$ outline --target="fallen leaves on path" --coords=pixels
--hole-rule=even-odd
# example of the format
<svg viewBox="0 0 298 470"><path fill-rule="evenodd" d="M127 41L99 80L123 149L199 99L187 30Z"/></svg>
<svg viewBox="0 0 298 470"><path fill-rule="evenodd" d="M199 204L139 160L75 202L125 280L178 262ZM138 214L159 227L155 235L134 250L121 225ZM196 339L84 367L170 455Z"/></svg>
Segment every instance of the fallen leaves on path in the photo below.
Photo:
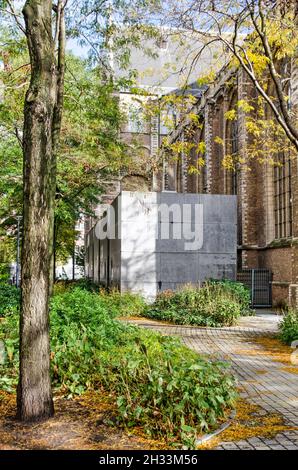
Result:
<svg viewBox="0 0 298 470"><path fill-rule="evenodd" d="M293 349L289 346L282 344L277 338L267 337L256 337L250 342L262 346L259 348L255 348L251 347L247 349L238 349L234 351L235 354L245 356L263 356L269 358L273 361L283 364L288 367L281 367L280 370L284 370L290 373L298 374L298 366L292 365L291 358L291 354L293 353Z"/></svg>
<svg viewBox="0 0 298 470"><path fill-rule="evenodd" d="M289 426L285 424L282 415L265 411L262 408L243 399L240 399L237 404L236 409L236 415L234 420L230 426L218 436L199 447L199 449L205 450L214 448L225 442L234 442L246 440L255 437L272 438L281 432L298 430L298 428Z"/></svg>

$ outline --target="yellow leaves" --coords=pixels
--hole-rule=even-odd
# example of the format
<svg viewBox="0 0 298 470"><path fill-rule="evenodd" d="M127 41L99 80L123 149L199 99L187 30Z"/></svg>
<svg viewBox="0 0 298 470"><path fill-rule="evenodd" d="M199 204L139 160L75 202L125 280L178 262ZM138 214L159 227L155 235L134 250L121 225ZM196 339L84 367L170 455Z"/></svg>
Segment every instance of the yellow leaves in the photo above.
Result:
<svg viewBox="0 0 298 470"><path fill-rule="evenodd" d="M222 166L227 170L235 170L235 157L231 155L227 154L229 155L225 155L222 160Z"/></svg>
<svg viewBox="0 0 298 470"><path fill-rule="evenodd" d="M215 80L216 76L216 75L215 71L211 70L208 74L205 75L200 77L197 81L198 85L201 86L207 85L211 83Z"/></svg>
<svg viewBox="0 0 298 470"><path fill-rule="evenodd" d="M200 172L199 168L197 168L197 167L193 165L189 165L188 168L188 172L190 175L193 174L199 174Z"/></svg>
<svg viewBox="0 0 298 470"><path fill-rule="evenodd" d="M130 89L131 94L141 96L150 96L150 93L146 90L142 88L135 86L131 86Z"/></svg>
<svg viewBox="0 0 298 470"><path fill-rule="evenodd" d="M265 119L258 111L258 115L255 119L251 118L246 120L246 128L249 138L247 148L247 154L250 159L255 158L261 164L266 163L272 165L278 161L281 149L289 154L293 154L295 151L292 144L287 138L284 131L276 121L272 119Z"/></svg>
<svg viewBox="0 0 298 470"><path fill-rule="evenodd" d="M224 142L222 138L218 136L217 135L214 139L214 142L222 146L224 146Z"/></svg>
<svg viewBox="0 0 298 470"><path fill-rule="evenodd" d="M234 56L232 56L232 57L228 64L228 68L232 70L234 69L238 69L239 67L239 60Z"/></svg>
<svg viewBox="0 0 298 470"><path fill-rule="evenodd" d="M262 75L266 69L266 68L270 61L270 59L265 55L264 54L255 52L250 49L246 50L246 55L248 59L253 65L256 74L258 75Z"/></svg>
<svg viewBox="0 0 298 470"><path fill-rule="evenodd" d="M275 52L275 57L278 61L286 57L290 57L294 56L298 46L298 39L297 28L295 25L295 20L292 13L287 13L283 18L281 23L280 19L273 20L267 23L267 30L268 40L271 47Z"/></svg>
<svg viewBox="0 0 298 470"><path fill-rule="evenodd" d="M239 100L236 105L237 110L234 108L231 109L226 112L225 111L224 117L225 115L225 119L233 121L237 119L238 118L237 108L238 109L242 111L245 113L249 113L254 110L254 106L252 106L247 100L241 99L243 100Z"/></svg>
<svg viewBox="0 0 298 470"><path fill-rule="evenodd" d="M173 94L169 94L162 97L161 105L164 105L165 107L169 106L176 107L180 107L182 106L183 108L188 107L193 104L197 101L197 98L190 94L186 94L179 95Z"/></svg>
<svg viewBox="0 0 298 470"><path fill-rule="evenodd" d="M232 121L237 119L237 113L235 109L230 109L232 110L226 111L224 115L227 120L231 120Z"/></svg>
<svg viewBox="0 0 298 470"><path fill-rule="evenodd" d="M200 141L197 146L197 152L203 155L205 155L206 151L206 143L204 141Z"/></svg>
<svg viewBox="0 0 298 470"><path fill-rule="evenodd" d="M248 439L255 437L262 438L272 438L278 434L286 431L297 430L297 427L290 426L285 423L284 422L282 415L276 413L268 412L264 417L262 408L259 406L246 401L242 399L239 399L236 405L236 416L231 425L218 436L212 439L205 444L199 447L201 449L211 449L223 442L235 442Z"/></svg>
<svg viewBox="0 0 298 470"><path fill-rule="evenodd" d="M246 122L246 128L248 132L256 137L259 137L261 133L261 129L257 123L258 122L252 121L251 120Z"/></svg>
<svg viewBox="0 0 298 470"><path fill-rule="evenodd" d="M188 112L188 117L191 122L199 126L200 127L203 125L200 122L200 117L199 115L192 112L190 112L189 114Z"/></svg>
<svg viewBox="0 0 298 470"><path fill-rule="evenodd" d="M205 166L205 159L201 157L198 157L197 162L196 160L196 165L194 165L190 164L188 167L188 173L191 174L200 174L201 172L201 168Z"/></svg>
<svg viewBox="0 0 298 470"><path fill-rule="evenodd" d="M243 100L239 100L237 103L237 107L243 111L247 113L255 109L254 108L254 107L247 102L249 101Z"/></svg>
<svg viewBox="0 0 298 470"><path fill-rule="evenodd" d="M168 145L168 148L175 154L189 154L191 150L195 147L195 144L191 142L179 141L177 141L173 143Z"/></svg>
<svg viewBox="0 0 298 470"><path fill-rule="evenodd" d="M263 97L259 95L257 99L257 108L256 106L257 113L260 118L264 118L265 114L264 99Z"/></svg>
<svg viewBox="0 0 298 470"><path fill-rule="evenodd" d="M197 164L199 168L200 166L200 168L204 166L205 166L205 159L201 157L200 156L197 160Z"/></svg>

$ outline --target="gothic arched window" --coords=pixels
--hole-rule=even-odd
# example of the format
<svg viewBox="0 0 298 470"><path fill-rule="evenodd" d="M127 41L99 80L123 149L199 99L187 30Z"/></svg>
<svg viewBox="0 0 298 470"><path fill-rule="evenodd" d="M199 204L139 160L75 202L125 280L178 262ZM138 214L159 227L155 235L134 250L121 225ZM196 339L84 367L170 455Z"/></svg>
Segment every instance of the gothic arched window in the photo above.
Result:
<svg viewBox="0 0 298 470"><path fill-rule="evenodd" d="M283 153L280 159L280 166L276 166L274 169L274 189L275 211L275 238L278 239L292 236L292 197L291 176L292 172L291 165L291 158Z"/></svg>

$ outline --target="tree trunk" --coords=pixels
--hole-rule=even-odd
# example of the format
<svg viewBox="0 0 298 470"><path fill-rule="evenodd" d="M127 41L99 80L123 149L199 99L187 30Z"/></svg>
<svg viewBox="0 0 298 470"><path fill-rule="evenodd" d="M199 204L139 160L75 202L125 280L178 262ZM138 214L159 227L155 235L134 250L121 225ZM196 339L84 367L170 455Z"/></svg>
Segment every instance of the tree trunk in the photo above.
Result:
<svg viewBox="0 0 298 470"><path fill-rule="evenodd" d="M22 297L20 331L20 372L18 388L18 415L21 420L34 421L49 417L54 413L50 376L49 312L48 312L51 260L51 255L53 244L53 225L55 194L55 152L53 152L53 119L56 102L57 82L54 42L52 32L52 0L27 0L23 12L25 20L28 45L32 68L30 85L25 98L23 143L24 161L24 228L22 258Z"/></svg>
<svg viewBox="0 0 298 470"><path fill-rule="evenodd" d="M52 173L54 179L53 182L53 186L56 192L56 160L61 129L62 118L64 98L65 61L66 32L65 29L65 18L64 9L67 2L66 1L58 0L57 6L55 8L57 17L56 22L56 38L55 43L58 42L57 67L57 79L56 100L53 113L52 132L52 145L54 166ZM53 230L52 238L53 240L51 256L51 263L49 292L52 296L56 275L56 252L58 225L54 218L51 226Z"/></svg>

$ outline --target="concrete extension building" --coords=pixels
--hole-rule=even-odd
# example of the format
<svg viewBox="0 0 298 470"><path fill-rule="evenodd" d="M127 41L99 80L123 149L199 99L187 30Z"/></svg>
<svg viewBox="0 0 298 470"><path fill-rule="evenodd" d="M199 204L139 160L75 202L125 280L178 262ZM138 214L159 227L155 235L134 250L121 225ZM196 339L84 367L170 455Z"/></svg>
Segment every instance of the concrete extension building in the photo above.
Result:
<svg viewBox="0 0 298 470"><path fill-rule="evenodd" d="M141 293L149 299L154 299L159 292L166 290L175 290L186 284L198 285L209 279L236 279L237 258L237 202L235 196L228 196L200 194L179 194L172 192L149 192L145 193L124 191L115 199L107 216L102 218L89 232L86 238L87 253L86 264L88 275L95 282L105 286L118 288L122 291L131 291Z"/></svg>

